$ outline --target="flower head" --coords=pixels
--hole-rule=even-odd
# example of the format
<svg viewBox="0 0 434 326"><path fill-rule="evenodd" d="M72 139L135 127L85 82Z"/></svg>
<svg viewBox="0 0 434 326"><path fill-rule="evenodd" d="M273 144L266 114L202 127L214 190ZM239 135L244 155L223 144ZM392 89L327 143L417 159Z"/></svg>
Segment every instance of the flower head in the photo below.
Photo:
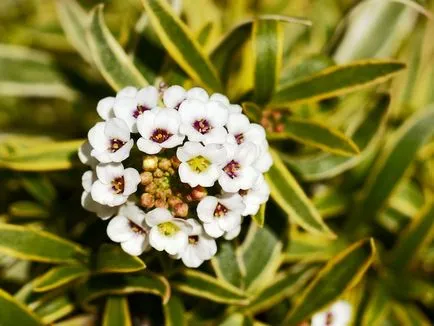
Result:
<svg viewBox="0 0 434 326"><path fill-rule="evenodd" d="M94 157L99 161L103 163L116 162L121 162L127 158L134 143L130 136L130 134L127 124L122 120L115 117L104 122L98 122L94 127L89 130L88 135L89 142L92 147L91 154Z"/></svg>
<svg viewBox="0 0 434 326"><path fill-rule="evenodd" d="M180 118L178 112L173 109L165 109L155 108L155 109L145 112L137 119L137 127L139 132L142 137L137 141L138 148L143 152L149 154L156 154L163 148L172 148L182 144L185 136L179 133Z"/></svg>
<svg viewBox="0 0 434 326"><path fill-rule="evenodd" d="M155 208L146 215L145 219L147 223L151 228L149 239L152 247L159 251L165 251L171 255L182 254L188 243L188 235L192 230L192 226L183 219L175 218L167 209L161 208Z"/></svg>
<svg viewBox="0 0 434 326"><path fill-rule="evenodd" d="M336 302L332 305L326 310L318 313L313 316L311 326L347 326L351 324L352 312L352 308L350 304L345 301L341 300Z"/></svg>
<svg viewBox="0 0 434 326"><path fill-rule="evenodd" d="M92 199L101 204L111 206L111 207L118 206L126 202L129 196L137 191L137 187L141 180L139 173L133 168L129 168L125 169L121 163L111 163L107 164L99 164L96 168L96 172L98 180L94 182L91 189Z"/></svg>
<svg viewBox="0 0 434 326"><path fill-rule="evenodd" d="M204 89L197 87L191 89L187 91L181 86L176 85L170 87L164 91L163 98L163 102L165 107L174 109L178 110L182 102L187 99L194 99L199 100L203 102L207 101L209 97L207 93Z"/></svg>
<svg viewBox="0 0 434 326"><path fill-rule="evenodd" d="M197 215L202 222L206 233L213 238L217 238L225 234L225 232L230 232L239 227L242 221L241 215L245 207L245 206L240 195L236 193L231 194L227 194L220 197L208 196L201 200L197 207Z"/></svg>
<svg viewBox="0 0 434 326"><path fill-rule="evenodd" d="M129 254L135 256L139 255L149 248L149 237L148 239L149 228L146 224L145 219L145 213L133 203L128 202L120 208L117 216L112 219L107 226L107 234L112 241L120 243L123 250Z"/></svg>

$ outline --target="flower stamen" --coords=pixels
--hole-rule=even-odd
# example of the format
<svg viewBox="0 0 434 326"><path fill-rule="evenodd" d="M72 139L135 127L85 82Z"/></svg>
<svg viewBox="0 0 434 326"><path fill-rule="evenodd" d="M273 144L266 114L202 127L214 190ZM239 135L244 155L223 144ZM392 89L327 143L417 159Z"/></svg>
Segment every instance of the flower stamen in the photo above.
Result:
<svg viewBox="0 0 434 326"><path fill-rule="evenodd" d="M224 172L232 179L233 179L238 176L238 171L240 170L241 166L239 163L233 160L231 160L223 169Z"/></svg>
<svg viewBox="0 0 434 326"><path fill-rule="evenodd" d="M218 203L214 211L214 216L217 217L221 217L226 215L228 211L229 211L227 207L226 207L220 203Z"/></svg>
<svg viewBox="0 0 434 326"><path fill-rule="evenodd" d="M122 176L114 179L111 183L113 191L117 194L123 193L124 191L125 181L123 176Z"/></svg>
<svg viewBox="0 0 434 326"><path fill-rule="evenodd" d="M165 222L158 225L158 228L160 232L161 233L165 236L171 236L175 234L180 231L180 228L175 224L169 221L170 222Z"/></svg>
<svg viewBox="0 0 434 326"><path fill-rule="evenodd" d="M142 234L147 234L147 232L141 227L130 220L129 223L130 229L135 233L140 234L144 235Z"/></svg>
<svg viewBox="0 0 434 326"><path fill-rule="evenodd" d="M195 245L199 240L199 236L197 235L191 235L193 236L189 236L188 239L189 244Z"/></svg>
<svg viewBox="0 0 434 326"><path fill-rule="evenodd" d="M242 133L235 135L235 139L238 145L242 144L244 141L244 134Z"/></svg>
<svg viewBox="0 0 434 326"><path fill-rule="evenodd" d="M119 139L112 139L111 138L110 143L109 151L113 153L117 151L123 146L127 143Z"/></svg>
<svg viewBox="0 0 434 326"><path fill-rule="evenodd" d="M166 130L164 129L158 128L154 130L152 136L151 134L150 140L160 144L164 142L174 135L170 133Z"/></svg>
<svg viewBox="0 0 434 326"><path fill-rule="evenodd" d="M138 104L140 105L137 105L136 109L133 113L133 117L136 118L144 112L149 110L151 109L143 105Z"/></svg>
<svg viewBox="0 0 434 326"><path fill-rule="evenodd" d="M201 155L199 155L187 161L187 162L192 170L197 173L199 173L203 172L210 166L211 162L206 158Z"/></svg>
<svg viewBox="0 0 434 326"><path fill-rule="evenodd" d="M193 126L193 128L203 135L208 133L212 128L212 127L208 121L204 119L202 119L194 121Z"/></svg>

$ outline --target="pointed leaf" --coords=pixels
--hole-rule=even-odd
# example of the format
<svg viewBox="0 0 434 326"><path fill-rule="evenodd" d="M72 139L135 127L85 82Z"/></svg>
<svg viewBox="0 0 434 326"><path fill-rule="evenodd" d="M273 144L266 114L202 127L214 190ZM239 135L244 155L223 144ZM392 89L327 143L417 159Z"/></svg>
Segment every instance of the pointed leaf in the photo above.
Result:
<svg viewBox="0 0 434 326"><path fill-rule="evenodd" d="M392 304L392 309L395 314L400 325L411 326L431 326L432 322L416 305L408 303L409 304L400 304L396 302Z"/></svg>
<svg viewBox="0 0 434 326"><path fill-rule="evenodd" d="M185 317L185 310L182 301L176 296L172 295L170 299L167 304L163 306L165 321L165 326L186 326L187 324Z"/></svg>
<svg viewBox="0 0 434 326"><path fill-rule="evenodd" d="M46 218L50 215L46 208L37 203L30 201L19 201L12 203L9 207L9 213L11 217L30 218L34 218L38 219L42 218Z"/></svg>
<svg viewBox="0 0 434 326"><path fill-rule="evenodd" d="M366 308L363 312L362 321L362 326L378 325L382 325L390 310L390 305L391 301L390 297L386 291L385 287L380 283L374 285L375 286L372 293L369 298Z"/></svg>
<svg viewBox="0 0 434 326"><path fill-rule="evenodd" d="M129 310L127 297L122 296L109 296L105 306L102 326L131 326L132 322Z"/></svg>
<svg viewBox="0 0 434 326"><path fill-rule="evenodd" d="M55 321L60 319L66 316L72 312L75 308L74 302L70 299L68 295L60 295L43 303L43 304L34 310L36 314L42 318L44 324L51 324Z"/></svg>
<svg viewBox="0 0 434 326"><path fill-rule="evenodd" d="M58 237L50 233L43 231L21 226L5 224L0 224L0 252L4 253L11 256L27 260L51 263L72 263L87 256L87 252L77 244Z"/></svg>
<svg viewBox="0 0 434 326"><path fill-rule="evenodd" d="M44 205L49 206L55 199L57 195L56 190L50 180L46 177L40 174L25 174L21 179L24 187L32 196Z"/></svg>
<svg viewBox="0 0 434 326"><path fill-rule="evenodd" d="M212 90L217 91L221 90L221 84L215 69L201 47L192 35L185 24L174 13L172 9L165 1L159 0L142 0L142 1L151 23L160 40L172 58L192 79Z"/></svg>
<svg viewBox="0 0 434 326"><path fill-rule="evenodd" d="M217 279L207 274L198 271L190 270L185 270L182 274L178 274L171 282L173 288L183 293L220 303L236 305L243 305L247 304L247 300L245 294L240 290L229 284L223 283Z"/></svg>
<svg viewBox="0 0 434 326"><path fill-rule="evenodd" d="M138 257L132 256L126 253L117 245L103 244L99 249L96 255L94 263L94 272L99 273L127 273L142 270L146 268L146 266L142 260Z"/></svg>
<svg viewBox="0 0 434 326"><path fill-rule="evenodd" d="M323 269L319 272L311 283L303 292L286 318L283 324L288 325L296 325L307 318L315 312L323 308L338 298L345 290L350 288L357 284L372 263L375 253L375 247L372 239L370 240L363 240L354 244L330 260Z"/></svg>
<svg viewBox="0 0 434 326"><path fill-rule="evenodd" d="M360 89L384 82L390 78L405 67L405 64L399 62L382 60L364 60L345 65L334 66L326 69L317 74L292 84L281 86L275 95L272 101L274 105L279 106L297 103L317 101L346 94Z"/></svg>
<svg viewBox="0 0 434 326"><path fill-rule="evenodd" d="M252 216L252 218L257 225L257 226L262 228L264 226L265 218L265 213L266 205L265 203L261 205L259 210L256 214Z"/></svg>
<svg viewBox="0 0 434 326"><path fill-rule="evenodd" d="M254 61L254 80L255 102L260 103L266 103L270 99L274 92L281 66L283 50L283 34L282 27L278 21L274 20L264 20L258 19L253 22L252 39L252 50Z"/></svg>
<svg viewBox="0 0 434 326"><path fill-rule="evenodd" d="M86 38L90 51L90 53L97 68L105 79L115 91L117 91L127 86L134 86L139 87L148 85L147 81L140 72L134 65L128 56L112 35L104 22L103 11L103 5L99 4L90 12L90 23L86 31Z"/></svg>
<svg viewBox="0 0 434 326"><path fill-rule="evenodd" d="M275 140L279 140L292 139L301 143L315 147L327 152L343 156L352 156L359 153L359 150L357 146L353 141L338 130L329 127L321 123L307 120L306 119L290 118L286 118L283 124L284 128L282 132L276 133L268 133L267 137L270 141Z"/></svg>
<svg viewBox="0 0 434 326"><path fill-rule="evenodd" d="M242 284L242 277L239 263L231 242L222 242L216 255L212 258L211 262L217 277L223 281L233 285L240 288Z"/></svg>
<svg viewBox="0 0 434 326"><path fill-rule="evenodd" d="M85 276L89 274L89 269L84 266L80 265L71 265L69 266L65 266L55 267L51 269L43 275L37 279L33 286L33 290L36 292L44 292L52 290L67 284Z"/></svg>
<svg viewBox="0 0 434 326"><path fill-rule="evenodd" d="M297 182L285 166L278 154L274 150L270 150L274 164L271 168L266 176L266 178L271 190L271 196L276 203L287 213L290 221L296 223L309 232L326 236L331 238L336 237L323 221L318 212Z"/></svg>
<svg viewBox="0 0 434 326"><path fill-rule="evenodd" d="M9 294L0 288L0 325L21 325L32 326L43 325L42 321L30 310L20 302L15 299Z"/></svg>

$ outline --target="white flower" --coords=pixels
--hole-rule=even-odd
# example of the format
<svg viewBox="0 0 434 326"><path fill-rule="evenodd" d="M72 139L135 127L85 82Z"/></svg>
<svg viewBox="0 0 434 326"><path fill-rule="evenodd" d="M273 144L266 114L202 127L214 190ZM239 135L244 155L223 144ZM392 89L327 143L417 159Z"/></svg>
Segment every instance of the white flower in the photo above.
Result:
<svg viewBox="0 0 434 326"><path fill-rule="evenodd" d="M206 145L205 146L197 142L187 142L181 147L177 149L177 156L181 163L178 170L181 181L188 184L192 187L198 186L209 187L213 186L216 180L218 179L222 172L221 168L221 164L226 158L226 152L224 148L216 144Z"/></svg>
<svg viewBox="0 0 434 326"><path fill-rule="evenodd" d="M178 112L173 109L167 109L155 108L155 109L142 113L137 120L137 127L139 132L142 137L137 141L137 145L140 150L148 154L156 154L163 148L172 148L179 145L183 142L185 136L179 133L180 118Z"/></svg>
<svg viewBox="0 0 434 326"><path fill-rule="evenodd" d="M89 142L92 147L91 155L101 162L103 163L116 162L121 162L127 158L134 143L130 136L130 133L128 127L123 120L117 118L113 118L103 122L99 122L89 130L88 135Z"/></svg>
<svg viewBox="0 0 434 326"><path fill-rule="evenodd" d="M186 135L190 141L202 142L205 144L221 144L226 141L227 133L226 129L224 127L230 114L226 106L220 102L216 101L210 101L204 102L194 99L187 99L179 106L179 112L181 119L181 123L180 132Z"/></svg>
<svg viewBox="0 0 434 326"><path fill-rule="evenodd" d="M149 237L148 239L149 228L145 222L145 213L132 202L128 202L119 209L119 213L111 220L107 226L107 235L112 241L120 243L123 250L129 254L135 256L139 255L149 248Z"/></svg>
<svg viewBox="0 0 434 326"><path fill-rule="evenodd" d="M187 222L192 226L192 230L188 236L188 244L183 252L174 256L177 259L181 258L184 264L188 267L192 268L196 268L200 266L203 262L203 261L211 259L215 255L217 251L217 246L215 240L207 235L204 231L200 223L193 219L188 219Z"/></svg>
<svg viewBox="0 0 434 326"><path fill-rule="evenodd" d="M245 206L240 195L236 193L232 194L226 194L221 197L207 196L200 201L197 207L197 215L202 222L206 233L212 237L217 238L223 235L227 232L235 231L240 225L242 221L241 214L245 208Z"/></svg>
<svg viewBox="0 0 434 326"><path fill-rule="evenodd" d="M230 102L228 98L224 95L219 93L213 93L215 94L211 95L210 100L219 102L225 105L228 109L230 114L237 114L242 112L242 109L240 105L234 104L230 104Z"/></svg>
<svg viewBox="0 0 434 326"><path fill-rule="evenodd" d="M311 325L314 326L347 326L351 324L352 308L350 304L345 301L341 300L336 302L330 307L325 311L320 312L313 315Z"/></svg>
<svg viewBox="0 0 434 326"><path fill-rule="evenodd" d="M115 97L107 97L100 100L97 105L97 109L96 109L98 114L103 120L107 120L115 117L113 110L114 105L115 101Z"/></svg>
<svg viewBox="0 0 434 326"><path fill-rule="evenodd" d="M92 156L91 155L92 147L89 142L90 141L85 141L80 147L78 151L78 155L79 159L82 163L91 167L94 169L97 164L98 164L98 160Z"/></svg>
<svg viewBox="0 0 434 326"><path fill-rule="evenodd" d="M223 172L219 177L218 181L223 190L227 192L237 192L240 190L246 190L252 187L258 178L260 174L253 166L253 165L258 158L258 147L248 141L238 146L234 144L226 144L225 147L227 150L228 155L222 167Z"/></svg>
<svg viewBox="0 0 434 326"><path fill-rule="evenodd" d="M152 86L148 86L137 91L136 89L132 88L125 89L119 92L114 102L113 108L115 116L125 121L129 128L130 132L136 133L137 129L136 120L142 113L152 109L156 107L158 102L159 97L158 90Z"/></svg>
<svg viewBox="0 0 434 326"><path fill-rule="evenodd" d="M207 93L204 89L197 87L191 89L187 91L181 86L176 85L170 87L164 92L163 97L163 102L165 107L175 109L177 110L183 101L187 99L196 99L206 103L209 97Z"/></svg>
<svg viewBox="0 0 434 326"><path fill-rule="evenodd" d="M192 230L191 225L182 219L174 218L172 214L167 209L161 208L156 208L146 214L145 220L151 228L149 237L150 245L158 251L162 251L164 250L171 255L182 254L186 247L188 242L188 235Z"/></svg>
<svg viewBox="0 0 434 326"><path fill-rule="evenodd" d="M104 205L112 206L118 206L126 202L129 196L137 190L137 187L141 180L138 171L133 168L129 168L125 169L121 163L111 163L107 164L100 164L96 167L96 171L98 179L93 183L91 191L92 198L97 202Z"/></svg>
<svg viewBox="0 0 434 326"><path fill-rule="evenodd" d="M261 204L265 203L268 199L270 194L270 190L268 185L265 180L264 176L261 173L253 187L247 190L241 191L241 195L244 203L246 207L245 208L242 214L244 216L251 215L255 215L259 209Z"/></svg>
<svg viewBox="0 0 434 326"><path fill-rule="evenodd" d="M82 179L82 185L84 190L81 197L81 204L83 208L91 212L96 213L97 216L104 220L105 220L113 216L116 212L118 208L116 207L112 207L104 205L98 203L93 200L90 192L93 184L97 180L95 173L91 170L84 172Z"/></svg>

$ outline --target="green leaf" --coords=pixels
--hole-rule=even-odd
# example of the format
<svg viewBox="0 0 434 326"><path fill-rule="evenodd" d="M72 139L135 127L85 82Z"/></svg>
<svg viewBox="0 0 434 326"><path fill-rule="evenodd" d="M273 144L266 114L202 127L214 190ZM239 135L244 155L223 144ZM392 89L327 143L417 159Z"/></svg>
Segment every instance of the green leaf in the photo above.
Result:
<svg viewBox="0 0 434 326"><path fill-rule="evenodd" d="M89 269L84 266L80 265L68 265L66 266L54 267L37 279L33 286L33 290L36 292L44 292L49 291L70 283L89 274Z"/></svg>
<svg viewBox="0 0 434 326"><path fill-rule="evenodd" d="M429 326L433 324L429 319L416 305L408 303L406 304L402 304L395 302L392 305L392 309L396 316L400 324L400 325L411 326Z"/></svg>
<svg viewBox="0 0 434 326"><path fill-rule="evenodd" d="M266 311L286 298L294 295L303 288L312 276L316 269L309 267L305 267L298 271L288 271L278 274L266 288L258 294L252 298L248 306L239 308L244 313L254 315L261 312Z"/></svg>
<svg viewBox="0 0 434 326"><path fill-rule="evenodd" d="M98 298L110 295L126 295L136 293L147 293L154 294L161 297L163 304L166 304L170 297L170 287L168 282L164 277L149 273L146 273L138 275L122 274L116 275L99 275L92 277L79 288L78 289L78 293L79 302L86 308L91 309L90 302Z"/></svg>
<svg viewBox="0 0 434 326"><path fill-rule="evenodd" d="M389 312L391 300L384 286L380 283L375 283L372 294L370 296L365 309L363 312L361 325L365 326L376 325L382 325Z"/></svg>
<svg viewBox="0 0 434 326"><path fill-rule="evenodd" d="M19 325L24 325L28 326L39 325L43 325L43 324L36 315L20 302L18 301L5 291L0 288L0 325L12 325L10 324Z"/></svg>
<svg viewBox="0 0 434 326"><path fill-rule="evenodd" d="M99 249L96 255L93 267L96 273L127 273L134 272L145 269L146 267L145 263L138 257L132 256L124 252L119 246L115 245L107 244L103 244Z"/></svg>
<svg viewBox="0 0 434 326"><path fill-rule="evenodd" d="M313 202L322 217L325 218L338 215L343 213L347 210L351 203L351 196L347 193L334 189L329 189L314 195Z"/></svg>
<svg viewBox="0 0 434 326"><path fill-rule="evenodd" d="M353 141L338 130L327 126L321 123L312 121L306 119L292 118L286 118L283 123L284 129L280 132L267 133L267 137L270 141L292 139L301 143L315 147L327 152L343 156L352 156L359 153L359 150L357 146Z"/></svg>
<svg viewBox="0 0 434 326"><path fill-rule="evenodd" d="M212 22L208 22L201 28L196 38L198 42L201 46L205 46L207 43L212 32L214 28L214 26Z"/></svg>
<svg viewBox="0 0 434 326"><path fill-rule="evenodd" d="M134 86L139 87L148 85L148 82L134 65L128 56L112 35L104 22L103 11L103 5L99 4L90 12L90 23L86 31L86 38L90 51L90 53L97 68L105 79L115 91L117 91L127 86Z"/></svg>
<svg viewBox="0 0 434 326"><path fill-rule="evenodd" d="M88 16L85 10L74 0L56 0L56 7L59 18L59 21L63 29L68 40L78 52L86 62L91 62L92 60L89 52L89 48L86 42L85 35L85 27L87 24Z"/></svg>
<svg viewBox="0 0 434 326"><path fill-rule="evenodd" d="M0 154L0 167L20 171L49 171L70 169L78 161L77 154L77 150L83 142L83 140L72 140L68 141L48 142L45 144L36 146L30 149L24 149L15 151L6 155Z"/></svg>
<svg viewBox="0 0 434 326"><path fill-rule="evenodd" d="M261 205L259 210L256 214L252 216L253 221L258 225L256 226L262 227L264 226L265 218L265 213L266 205L265 203Z"/></svg>
<svg viewBox="0 0 434 326"><path fill-rule="evenodd" d="M375 253L375 248L373 240L363 240L352 245L330 260L303 292L301 296L287 316L283 324L288 325L296 325L310 316L315 312L323 308L335 300L346 290L357 284L372 263Z"/></svg>
<svg viewBox="0 0 434 326"><path fill-rule="evenodd" d="M161 42L175 62L194 80L212 90L217 91L221 90L221 84L215 69L199 44L191 34L186 25L174 14L172 9L165 1L159 0L142 0L143 4L153 27Z"/></svg>
<svg viewBox="0 0 434 326"><path fill-rule="evenodd" d="M234 250L231 242L222 242L219 247L217 254L212 258L211 262L217 277L223 281L233 285L240 288L242 284L242 277L239 264L238 259Z"/></svg>
<svg viewBox="0 0 434 326"><path fill-rule="evenodd" d="M181 299L176 296L172 295L170 299L167 303L167 304L163 306L165 323L165 326L186 326L187 324L185 317L185 310L182 302Z"/></svg>
<svg viewBox="0 0 434 326"><path fill-rule="evenodd" d="M388 141L370 173L363 189L361 202L347 225L348 229L352 229L360 223L366 223L375 218L380 210L386 203L392 192L396 187L416 155L418 150L434 132L433 126L434 122L434 105L431 105L420 114L415 115L404 123L396 132L393 138Z"/></svg>
<svg viewBox="0 0 434 326"><path fill-rule="evenodd" d="M252 50L254 61L254 87L255 93L254 95L256 103L267 103L273 94L277 83L278 76L280 72L282 62L283 46L283 33L282 28L279 22L275 20L264 20L258 19L254 21L252 33Z"/></svg>
<svg viewBox="0 0 434 326"><path fill-rule="evenodd" d="M44 52L20 46L0 44L0 96L30 97L57 98L72 101L78 96L74 91L65 84L62 76L56 68L55 63L51 56Z"/></svg>
<svg viewBox="0 0 434 326"><path fill-rule="evenodd" d="M131 326L132 322L129 310L127 298L122 296L109 296L107 299L104 311L103 320L102 326Z"/></svg>
<svg viewBox="0 0 434 326"><path fill-rule="evenodd" d="M45 324L50 324L57 320L62 318L74 311L75 307L74 302L70 299L68 295L61 295L49 300L34 310L35 313L40 316Z"/></svg>
<svg viewBox="0 0 434 326"><path fill-rule="evenodd" d="M291 84L281 86L272 99L272 104L280 107L285 105L306 102L312 102L342 95L386 81L405 67L405 64L393 61L377 60L364 60L351 63L352 64L334 66L326 69L312 76Z"/></svg>
<svg viewBox="0 0 434 326"><path fill-rule="evenodd" d="M222 326L252 326L255 324L254 323L251 317L243 315L239 313L235 313L230 315L226 318L220 323L217 325Z"/></svg>
<svg viewBox="0 0 434 326"><path fill-rule="evenodd" d="M56 323L55 326L68 326L87 325L95 325L96 323L96 316L93 314L83 314L70 318L66 319Z"/></svg>
<svg viewBox="0 0 434 326"><path fill-rule="evenodd" d="M274 234L267 228L259 228L255 223L251 223L248 233L243 243L239 248L239 252L238 253L241 271L243 275L243 280L244 286L249 293L255 293L259 291L267 285L267 282L271 281L281 262L281 254L282 244Z"/></svg>
<svg viewBox="0 0 434 326"><path fill-rule="evenodd" d="M432 239L432 236L434 228L434 205L432 201L423 208L421 212L417 215L399 238L397 244L393 250L392 255L391 267L397 271L405 271L413 260L417 258L421 247Z"/></svg>
<svg viewBox="0 0 434 326"><path fill-rule="evenodd" d="M47 218L49 215L49 213L44 207L37 203L29 201L19 201L12 203L9 207L9 213L12 217L29 218Z"/></svg>
<svg viewBox="0 0 434 326"><path fill-rule="evenodd" d="M376 147L378 143L381 139L380 135L383 131L390 101L390 95L385 95L380 97L379 101L371 111L361 125L354 134L353 139L357 147L361 149L361 154L349 158L325 153L321 153L316 155L303 158L292 158L284 154L282 156L285 162L300 175L303 180L310 181L317 181L332 178L356 166L365 159L372 149Z"/></svg>
<svg viewBox="0 0 434 326"><path fill-rule="evenodd" d="M40 174L25 174L21 179L23 185L26 190L37 200L41 203L46 206L50 206L52 202L56 199L57 194L55 188L51 182L47 177Z"/></svg>
<svg viewBox="0 0 434 326"><path fill-rule="evenodd" d="M335 237L334 233L329 229L322 219L318 212L297 182L285 166L280 157L274 150L270 150L274 164L270 169L266 177L267 183L269 184L271 192L271 196L276 203L287 213L290 221L296 223L309 232L322 235L331 238Z"/></svg>
<svg viewBox="0 0 434 326"><path fill-rule="evenodd" d="M85 250L76 244L44 231L21 226L5 224L0 224L0 252L15 257L26 260L51 263L74 263L79 259L83 259L88 254Z"/></svg>
<svg viewBox="0 0 434 326"><path fill-rule="evenodd" d="M396 191L394 191L389 201L389 206L400 213L410 218L412 218L419 212L422 207L424 203L424 198L422 193L418 186L409 180L408 182L403 182L398 185Z"/></svg>
<svg viewBox="0 0 434 326"><path fill-rule="evenodd" d="M182 273L178 274L171 282L172 287L180 292L212 301L220 303L235 305L244 305L248 302L244 293L230 284L224 283L209 275L195 270L186 270Z"/></svg>

